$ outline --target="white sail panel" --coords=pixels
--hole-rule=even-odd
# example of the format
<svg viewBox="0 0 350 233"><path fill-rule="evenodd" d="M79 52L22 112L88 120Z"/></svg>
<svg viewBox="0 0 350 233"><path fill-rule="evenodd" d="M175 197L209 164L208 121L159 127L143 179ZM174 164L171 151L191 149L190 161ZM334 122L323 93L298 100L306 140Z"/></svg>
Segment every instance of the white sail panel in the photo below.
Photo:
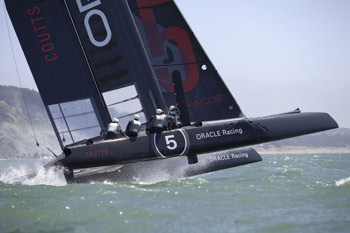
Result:
<svg viewBox="0 0 350 233"><path fill-rule="evenodd" d="M118 118L120 122L122 129L126 129L125 128L129 120L133 119L134 115L139 114L141 123L145 123L147 120L143 110L142 105L134 84L129 86L125 87L104 93L103 92L103 97L106 103L111 118Z"/></svg>
<svg viewBox="0 0 350 233"><path fill-rule="evenodd" d="M101 128L98 121L90 99L83 99L85 100L80 100L50 105L48 107L55 124L55 127L61 138L61 142L65 145L86 139L99 135Z"/></svg>

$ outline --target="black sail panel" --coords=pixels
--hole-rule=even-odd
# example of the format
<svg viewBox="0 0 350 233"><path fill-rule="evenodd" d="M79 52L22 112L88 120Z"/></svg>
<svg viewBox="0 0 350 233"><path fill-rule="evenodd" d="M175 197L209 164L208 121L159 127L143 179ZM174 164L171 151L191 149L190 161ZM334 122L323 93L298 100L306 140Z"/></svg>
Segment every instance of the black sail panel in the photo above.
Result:
<svg viewBox="0 0 350 233"><path fill-rule="evenodd" d="M149 119L155 112L155 108L164 108L165 106L160 90L152 69L132 15L126 0L105 1L99 0L92 1L74 0L67 0L66 2L74 24L81 41L83 47L97 83L100 89L103 93L134 84L136 88L146 116Z"/></svg>
<svg viewBox="0 0 350 233"><path fill-rule="evenodd" d="M193 33L174 2L171 0L128 0L130 6L145 46L154 71L160 84L163 96L165 101L168 106L175 104L174 90L171 77L171 73L176 70L180 71L182 75L184 90L191 121L195 121L199 120L206 121L243 117L243 113L233 97L204 51Z"/></svg>
<svg viewBox="0 0 350 233"><path fill-rule="evenodd" d="M78 40L65 5L63 1L42 1L24 0L20 1L12 0L7 0L6 4L8 12L30 68L57 135L60 140L61 146L77 141L86 136L98 135L99 131L110 121L110 118L103 100L99 92ZM86 124L80 124L84 120Z"/></svg>
<svg viewBox="0 0 350 233"><path fill-rule="evenodd" d="M91 73L85 59L76 36L67 11L63 1L53 1L47 4L47 1L41 1L29 0L25 1L7 0L6 5L17 35L43 100L46 105L91 97L95 91L96 87L91 77Z"/></svg>
<svg viewBox="0 0 350 233"><path fill-rule="evenodd" d="M119 88L134 85L137 96L131 100L137 99L141 104L141 110L148 119L155 111L157 107L164 108L165 106L159 87L148 59L132 15L126 0L111 1L93 0L88 1L80 0L6 0L6 6L12 22L46 108L62 147L67 144L98 135L101 129L109 123L111 113L103 95ZM117 109L118 113L124 111Z"/></svg>

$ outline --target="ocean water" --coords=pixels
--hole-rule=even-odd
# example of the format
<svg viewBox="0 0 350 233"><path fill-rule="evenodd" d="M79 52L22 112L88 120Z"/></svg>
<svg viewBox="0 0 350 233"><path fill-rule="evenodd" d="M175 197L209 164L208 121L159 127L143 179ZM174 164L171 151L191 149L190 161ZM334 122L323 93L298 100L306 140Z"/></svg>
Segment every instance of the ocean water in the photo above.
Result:
<svg viewBox="0 0 350 233"><path fill-rule="evenodd" d="M72 232L76 233L93 232L237 232L296 232L350 232L350 154L286 154L284 155L263 155L263 162L229 169L186 179L176 179L158 183L142 184L120 183L66 184L63 175L50 171L45 172L40 166L41 160L0 160L0 232ZM39 175L33 179L19 178L34 169L39 169ZM12 184L15 177L21 184Z"/></svg>

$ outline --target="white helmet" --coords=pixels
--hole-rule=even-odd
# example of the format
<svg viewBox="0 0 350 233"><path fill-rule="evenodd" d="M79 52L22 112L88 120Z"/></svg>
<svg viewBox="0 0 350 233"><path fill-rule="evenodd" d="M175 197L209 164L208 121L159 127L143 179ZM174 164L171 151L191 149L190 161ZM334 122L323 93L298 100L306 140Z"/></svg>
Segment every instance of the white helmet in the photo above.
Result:
<svg viewBox="0 0 350 233"><path fill-rule="evenodd" d="M156 109L156 114L159 115L163 113L163 110L161 109Z"/></svg>
<svg viewBox="0 0 350 233"><path fill-rule="evenodd" d="M177 108L173 105L171 105L169 109L171 111L175 110Z"/></svg>
<svg viewBox="0 0 350 233"><path fill-rule="evenodd" d="M137 113L134 117L134 120L139 120L140 118L140 117Z"/></svg>
<svg viewBox="0 0 350 233"><path fill-rule="evenodd" d="M119 123L119 120L117 118L113 118L112 121L114 123Z"/></svg>

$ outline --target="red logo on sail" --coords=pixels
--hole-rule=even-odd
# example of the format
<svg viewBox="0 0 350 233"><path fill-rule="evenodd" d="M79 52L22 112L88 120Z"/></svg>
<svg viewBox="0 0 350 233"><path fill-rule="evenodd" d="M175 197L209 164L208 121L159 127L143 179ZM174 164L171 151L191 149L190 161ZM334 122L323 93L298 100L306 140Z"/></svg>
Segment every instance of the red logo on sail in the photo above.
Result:
<svg viewBox="0 0 350 233"><path fill-rule="evenodd" d="M51 36L49 32L48 34L47 27L44 22L44 17L40 14L41 10L38 6L36 6L31 9L27 9L27 13L30 17L30 21L33 26L33 31L35 32L39 45L40 43L41 50L44 54L44 60L48 62L56 60L58 58L58 54L54 52L54 45L51 41Z"/></svg>
<svg viewBox="0 0 350 233"><path fill-rule="evenodd" d="M216 103L224 101L223 100L223 96L224 95L220 94L213 97L204 97L198 100L188 101L186 103L188 108L193 108L195 107L207 105Z"/></svg>
<svg viewBox="0 0 350 233"><path fill-rule="evenodd" d="M199 81L199 72L190 37L187 31L179 27L175 26L164 28L157 24L153 8L146 8L172 1L173 0L151 0L147 1L141 0L137 0L138 8L144 8L139 10L140 15L151 55L151 60L157 60L162 59L163 65L176 65L174 69L178 69L180 65L185 78L183 84L185 92L189 92L196 87ZM167 67L156 67L154 69L157 76L160 81L160 85L168 91L173 93L174 91L172 83L171 74L172 70ZM165 43L172 44L173 48L170 48L170 45L165 47ZM177 46L177 52L173 47ZM176 62L177 60L181 62Z"/></svg>

